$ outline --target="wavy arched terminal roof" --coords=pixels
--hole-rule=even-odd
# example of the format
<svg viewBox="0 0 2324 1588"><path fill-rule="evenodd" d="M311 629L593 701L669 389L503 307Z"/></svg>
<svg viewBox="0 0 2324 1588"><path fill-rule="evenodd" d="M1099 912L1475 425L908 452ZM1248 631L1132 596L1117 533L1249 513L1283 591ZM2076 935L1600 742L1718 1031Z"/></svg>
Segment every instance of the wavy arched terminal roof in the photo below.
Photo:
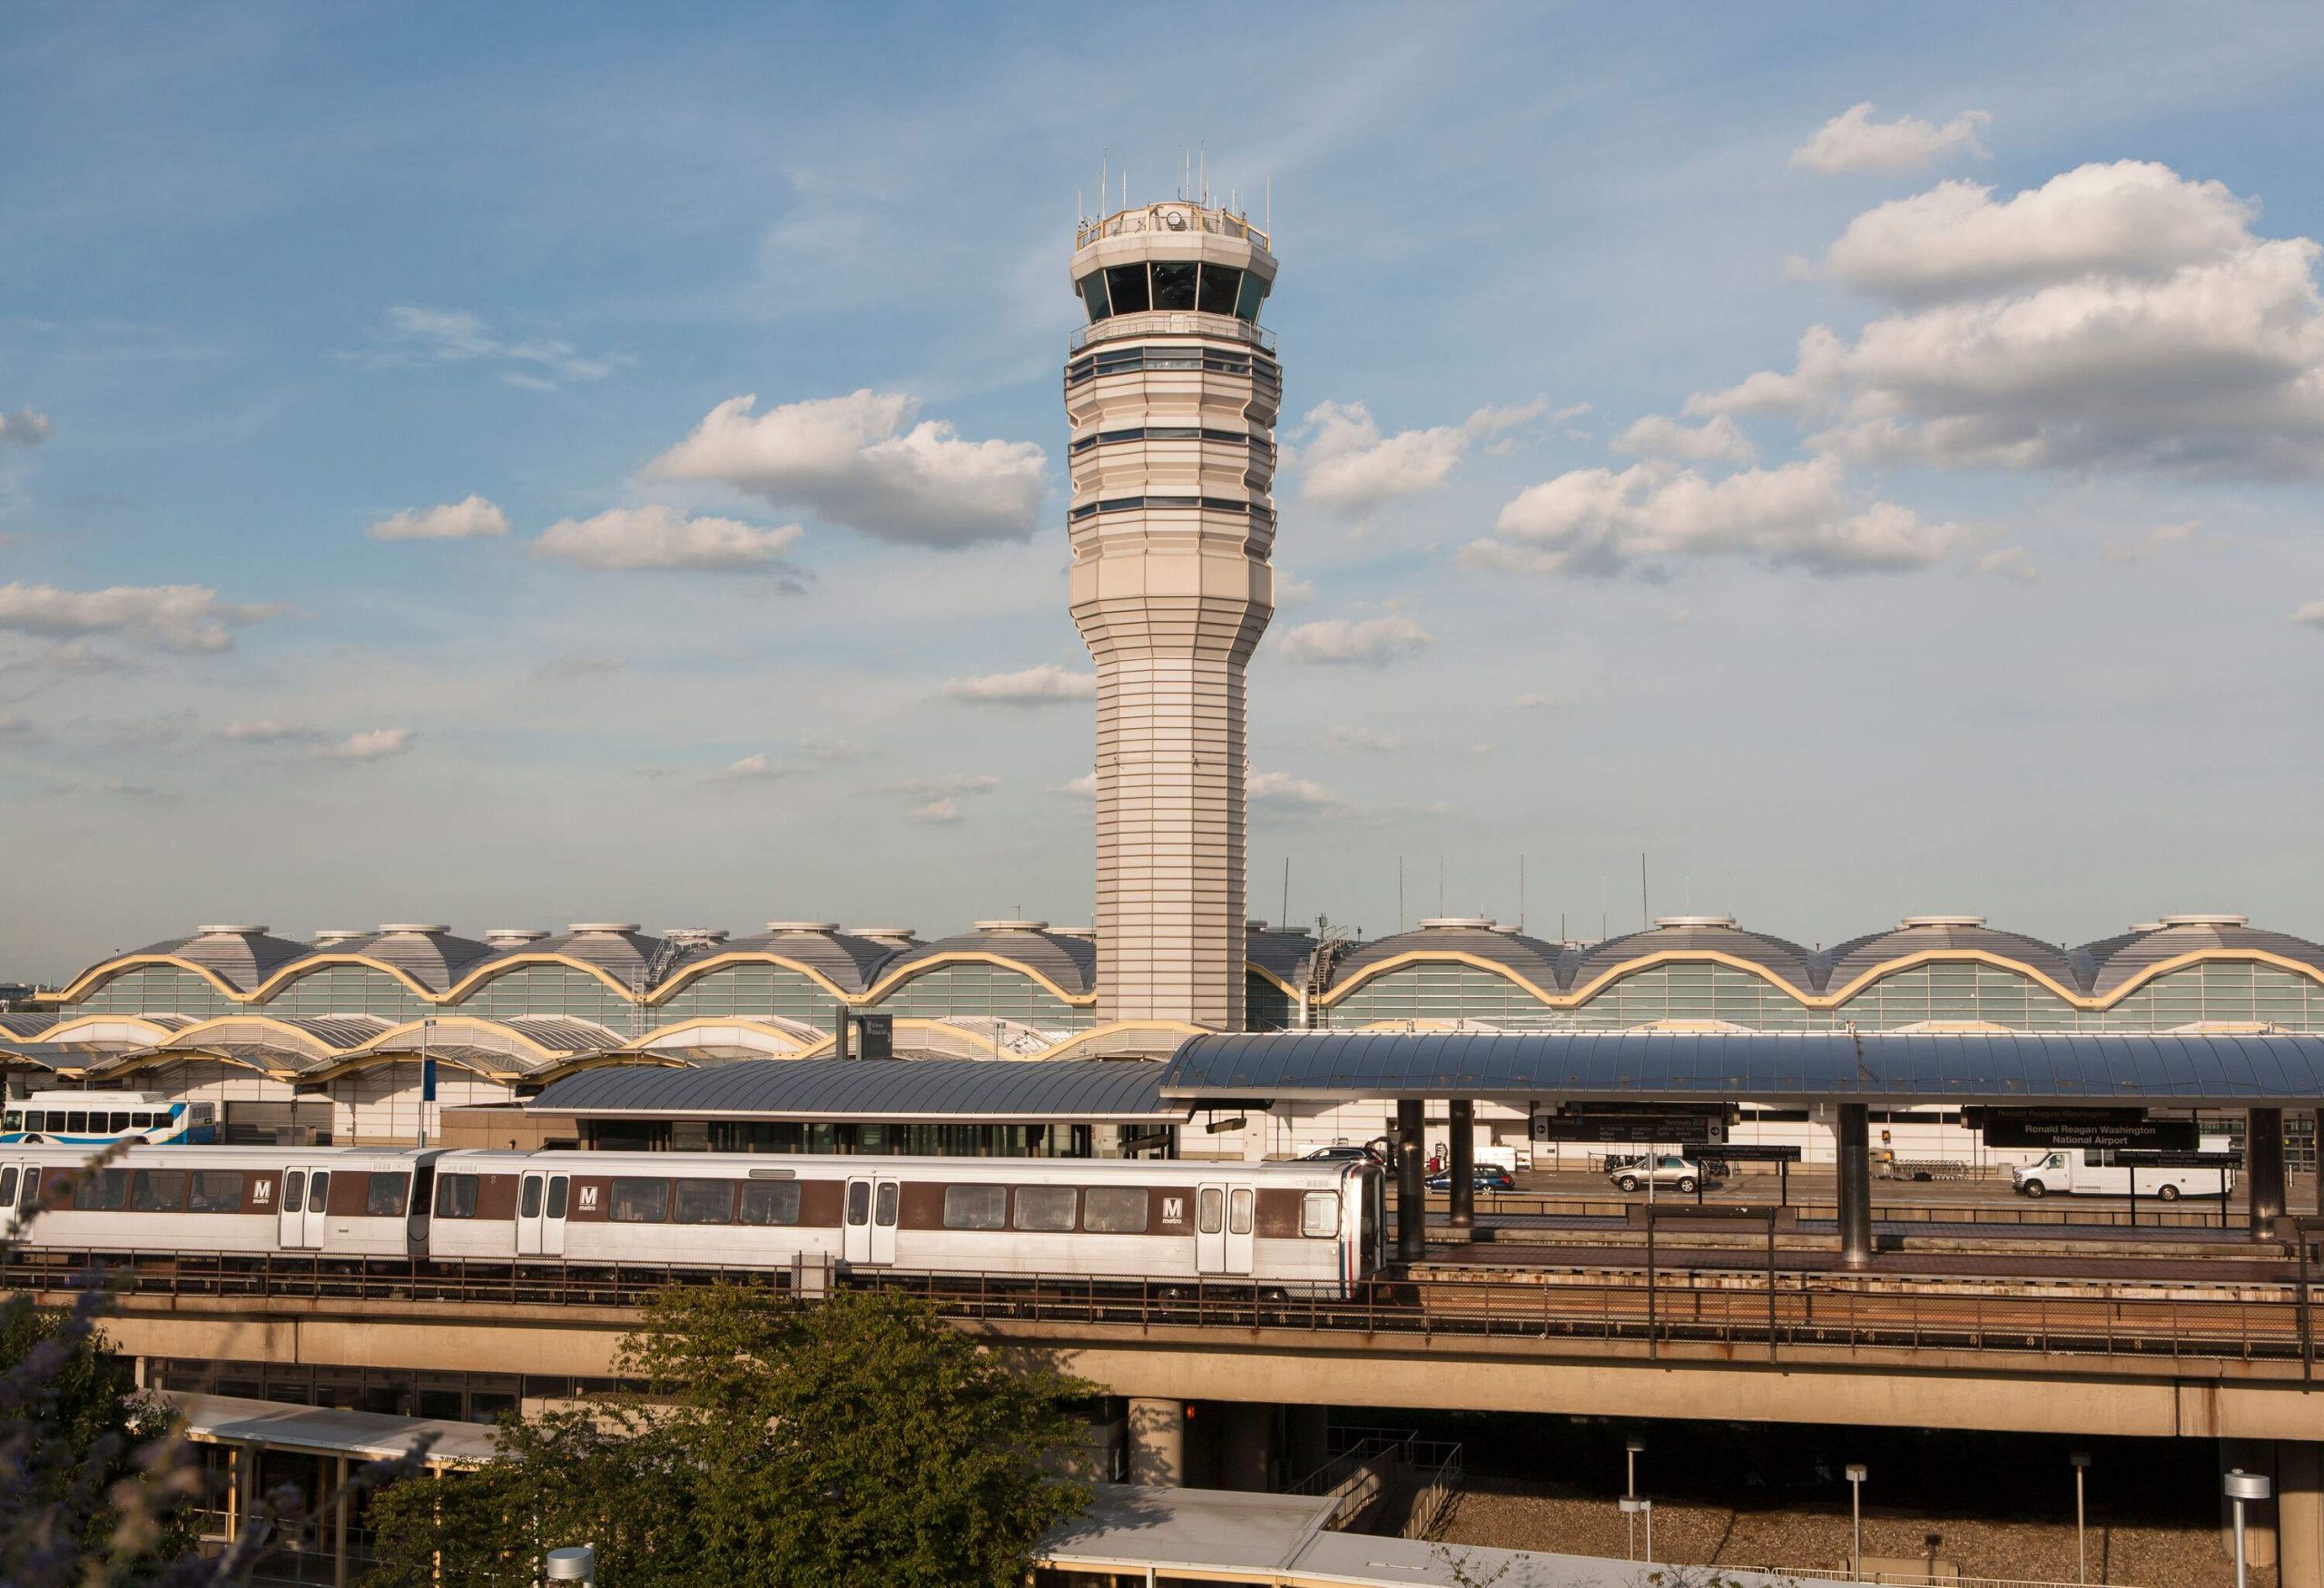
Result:
<svg viewBox="0 0 2324 1588"><path fill-rule="evenodd" d="M238 992L249 992L283 967L313 952L305 942L272 935L264 925L219 925L199 926L192 934L150 944L117 959L130 961L151 959L174 960L204 970Z"/></svg>
<svg viewBox="0 0 2324 1588"><path fill-rule="evenodd" d="M2087 962L2091 992L2102 998L2128 989L2163 967L2193 956L2261 958L2324 978L2324 946L2284 933L2250 927L2246 917L2224 913L2172 915L2114 938L2089 944L2078 952Z"/></svg>
<svg viewBox="0 0 2324 1588"><path fill-rule="evenodd" d="M1085 1001L1095 994L1097 945L1093 938L1053 932L1044 921L981 921L970 932L912 946L896 954L881 966L874 984L885 988L931 965L967 960L996 961L1022 968L1049 981L1071 1001Z"/></svg>
<svg viewBox="0 0 2324 1588"><path fill-rule="evenodd" d="M1812 996L1823 991L1817 965L1809 951L1791 941L1740 927L1732 917L1682 915L1661 918L1649 930L1609 939L1580 952L1574 959L1568 985L1572 991L1582 992L1614 976L1665 959L1728 962L1766 974L1798 994Z"/></svg>
<svg viewBox="0 0 2324 1588"><path fill-rule="evenodd" d="M1992 929L1981 916L1908 916L1896 927L1840 942L1824 953L1821 987L1828 995L1842 996L1875 973L1916 959L1975 959L2029 970L2067 996L2089 991L2083 967L2065 948L2022 934Z"/></svg>
<svg viewBox="0 0 2324 1588"><path fill-rule="evenodd" d="M770 922L764 933L723 942L712 947L706 957L692 962L684 972L690 978L714 962L759 956L790 962L808 968L849 993L860 993L872 984L881 966L899 953L905 944L896 938L879 939L844 932L834 923L808 922Z"/></svg>
<svg viewBox="0 0 2324 1588"><path fill-rule="evenodd" d="M1500 928L1487 918L1449 917L1423 920L1415 931L1394 934L1357 945L1342 957L1334 969L1326 1001L1385 972L1418 961L1477 963L1506 972L1548 997L1565 991L1567 967L1560 946Z"/></svg>
<svg viewBox="0 0 2324 1588"><path fill-rule="evenodd" d="M1305 989L1317 943L1316 937L1305 930L1270 929L1263 922L1254 922L1247 924L1246 938L1246 965L1296 994Z"/></svg>
<svg viewBox="0 0 2324 1588"><path fill-rule="evenodd" d="M308 958L349 956L401 972L429 992L441 993L458 982L468 972L503 952L493 944L454 935L447 926L432 924L389 924L371 932L354 935L321 934Z"/></svg>

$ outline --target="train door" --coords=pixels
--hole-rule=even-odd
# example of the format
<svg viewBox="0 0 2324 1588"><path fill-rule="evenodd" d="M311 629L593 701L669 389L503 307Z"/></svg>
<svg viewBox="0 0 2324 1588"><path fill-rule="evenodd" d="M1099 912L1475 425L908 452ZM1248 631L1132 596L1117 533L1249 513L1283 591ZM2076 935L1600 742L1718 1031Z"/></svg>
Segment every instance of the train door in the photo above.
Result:
<svg viewBox="0 0 2324 1588"><path fill-rule="evenodd" d="M289 1166L282 1172L278 1216L280 1246L290 1250L319 1250L323 1247L330 1171L324 1169Z"/></svg>
<svg viewBox="0 0 2324 1588"><path fill-rule="evenodd" d="M851 1265L888 1266L895 1262L901 1182L885 1176L852 1177L847 1183L845 1206L844 1258Z"/></svg>
<svg viewBox="0 0 2324 1588"><path fill-rule="evenodd" d="M1197 1270L1201 1275L1247 1276L1253 1271L1256 1192L1253 1188L1206 1183L1197 1187L1196 1208Z"/></svg>
<svg viewBox="0 0 2324 1588"><path fill-rule="evenodd" d="M569 1177L563 1173L528 1172L521 1177L517 1218L517 1249L518 1257L561 1257L565 1251L565 1235L569 1197Z"/></svg>

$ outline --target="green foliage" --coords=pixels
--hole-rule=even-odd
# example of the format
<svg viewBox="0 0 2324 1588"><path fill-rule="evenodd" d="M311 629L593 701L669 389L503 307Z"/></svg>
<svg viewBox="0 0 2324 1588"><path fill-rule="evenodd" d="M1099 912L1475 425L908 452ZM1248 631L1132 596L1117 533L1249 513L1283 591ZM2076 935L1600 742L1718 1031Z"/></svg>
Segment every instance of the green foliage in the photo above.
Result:
<svg viewBox="0 0 2324 1588"><path fill-rule="evenodd" d="M649 1303L645 1326L625 1342L619 1371L651 1386L644 1396L506 1428L503 1460L484 1471L400 1484L374 1504L382 1588L441 1582L445 1588L528 1588L541 1550L586 1541L598 1545L602 1588L872 1583L911 1588L1019 1583L1031 1544L1088 1502L1086 1494L1054 1472L1074 1430L1061 1405L1082 1388L1053 1376L1016 1374L921 1305L900 1297L842 1293L821 1304L798 1306L755 1287L667 1290Z"/></svg>

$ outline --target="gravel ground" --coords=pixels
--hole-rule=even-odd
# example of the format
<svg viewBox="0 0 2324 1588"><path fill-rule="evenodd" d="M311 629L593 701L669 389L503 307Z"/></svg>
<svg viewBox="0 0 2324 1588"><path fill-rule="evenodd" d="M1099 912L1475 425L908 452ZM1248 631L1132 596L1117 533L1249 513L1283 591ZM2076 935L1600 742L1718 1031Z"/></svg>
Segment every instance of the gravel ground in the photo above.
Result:
<svg viewBox="0 0 2324 1588"><path fill-rule="evenodd" d="M1849 1519L1846 1510L1774 1509L1738 1511L1675 1502L1654 1509L1657 1557L1674 1563L1845 1569L1848 1559ZM1625 1558L1626 1520L1603 1496L1585 1496L1561 1485L1491 1476L1474 1480L1463 1494L1443 1536L1450 1543ZM1868 1508L1865 1519L1866 1554L1926 1559L1930 1534L1937 1535L1935 1554L1965 1575L2070 1583L2075 1581L2074 1533L2070 1523L1894 1515ZM2215 1530L2111 1524L2093 1520L2088 1537L2090 1583L2158 1588L2232 1588L2233 1568ZM2272 1568L2253 1571L2252 1588L2277 1588Z"/></svg>

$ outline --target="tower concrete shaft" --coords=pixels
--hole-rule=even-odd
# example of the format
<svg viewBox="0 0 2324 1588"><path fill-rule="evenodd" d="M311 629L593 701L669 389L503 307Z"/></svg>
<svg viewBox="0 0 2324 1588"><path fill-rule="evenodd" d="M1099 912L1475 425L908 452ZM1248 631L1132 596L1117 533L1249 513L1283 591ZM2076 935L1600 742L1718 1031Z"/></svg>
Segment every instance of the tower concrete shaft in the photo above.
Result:
<svg viewBox="0 0 2324 1588"><path fill-rule="evenodd" d="M1273 611L1271 487L1282 376L1256 316L1277 270L1265 234L1226 210L1179 200L1118 212L1081 226L1071 276L1088 316L1065 370L1065 400L1071 424L1071 610L1098 669L1096 926L1101 1018L1185 1021L1226 1031L1244 1025L1246 775L1246 669Z"/></svg>

